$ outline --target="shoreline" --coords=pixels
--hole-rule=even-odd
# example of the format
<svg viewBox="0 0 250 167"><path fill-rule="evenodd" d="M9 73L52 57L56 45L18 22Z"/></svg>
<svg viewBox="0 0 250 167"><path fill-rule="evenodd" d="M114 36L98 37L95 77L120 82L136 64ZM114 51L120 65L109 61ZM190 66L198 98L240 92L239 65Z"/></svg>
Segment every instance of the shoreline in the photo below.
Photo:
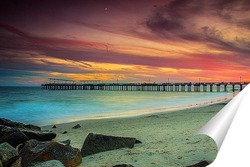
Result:
<svg viewBox="0 0 250 167"><path fill-rule="evenodd" d="M123 118L128 118L141 116L155 114L165 113L174 112L180 110L188 109L198 107L202 107L219 103L223 103L222 102L231 100L237 93L238 92L233 92L235 93L231 93L224 97L215 99L216 100L210 101L205 101L198 103L189 104L177 106L173 106L157 108L149 109L134 110L120 113L114 113L100 114L88 117L74 118L70 118L64 121L56 121L55 119L54 123L50 124L40 125L41 126L48 126L56 124L72 123L81 121L94 120L110 119Z"/></svg>
<svg viewBox="0 0 250 167"><path fill-rule="evenodd" d="M130 137L134 137L143 142L131 149L120 149L96 154L89 156L83 158L83 163L79 166L106 166L108 167L117 164L130 164L136 166L182 166L194 164L200 161L205 160L212 162L216 156L217 152L216 145L212 139L203 135L196 135L197 131L208 121L227 103L229 99L225 99L222 101L217 101L212 104L210 103L206 103L201 106L194 105L190 108L187 108L155 113L150 113L136 116L126 117L82 120L78 121L59 124L55 124L58 128L52 128L52 125L42 126L43 130L53 131L58 134L55 140L58 141L64 141L70 139L72 146L81 149L83 143L86 137L90 133L94 133L117 136ZM76 124L80 124L80 129L72 129ZM67 134L63 134L66 130Z"/></svg>

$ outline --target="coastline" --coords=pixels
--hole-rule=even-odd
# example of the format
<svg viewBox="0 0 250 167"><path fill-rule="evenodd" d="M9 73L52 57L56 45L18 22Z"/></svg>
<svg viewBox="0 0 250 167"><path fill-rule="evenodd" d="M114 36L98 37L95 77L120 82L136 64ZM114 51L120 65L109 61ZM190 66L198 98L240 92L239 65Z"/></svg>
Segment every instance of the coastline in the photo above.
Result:
<svg viewBox="0 0 250 167"><path fill-rule="evenodd" d="M55 124L60 124L76 122L80 121L95 120L108 119L125 118L129 118L134 117L147 115L164 113L171 112L175 112L175 111L187 109L197 107L201 107L219 103L230 100L238 93L236 92L232 93L231 93L226 96L212 100L204 101L197 103L187 104L185 105L162 107L147 109L132 110L124 112L115 113L111 113L101 114L85 117L81 117L75 118L74 117L62 120L63 119L54 119L54 123L53 124L49 123L51 124L39 125L42 126L47 126Z"/></svg>
<svg viewBox="0 0 250 167"><path fill-rule="evenodd" d="M83 158L83 163L79 166L106 166L108 167L117 164L130 164L136 166L184 166L193 164L203 160L211 162L215 159L217 152L216 145L213 140L206 136L202 135L196 135L196 132L220 110L226 104L229 99L220 101L216 101L212 104L207 102L201 106L194 105L184 108L168 111L128 117L115 118L95 119L84 120L73 122L60 124L56 124L57 128L52 128L53 125L43 126L44 130L52 131L57 133L56 141L64 141L70 139L72 146L81 149L83 143L86 137L90 133L94 133L117 136L134 137L143 142L131 149L127 148L100 153L89 156ZM72 129L76 124L80 124L82 126L78 129ZM67 134L63 134L66 130Z"/></svg>

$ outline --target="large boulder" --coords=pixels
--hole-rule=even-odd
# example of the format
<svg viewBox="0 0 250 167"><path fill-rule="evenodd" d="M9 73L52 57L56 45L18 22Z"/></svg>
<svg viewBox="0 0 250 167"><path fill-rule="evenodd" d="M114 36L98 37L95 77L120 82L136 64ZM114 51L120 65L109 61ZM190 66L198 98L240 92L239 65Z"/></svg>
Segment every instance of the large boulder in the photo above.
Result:
<svg viewBox="0 0 250 167"><path fill-rule="evenodd" d="M126 137L106 136L108 135L96 134L90 133L86 138L83 144L81 151L81 153L83 157L97 153L112 150L122 148L133 148L136 141L136 138Z"/></svg>
<svg viewBox="0 0 250 167"><path fill-rule="evenodd" d="M0 125L3 125L15 128L29 129L32 130L40 131L41 129L40 127L30 124L27 125L19 122L15 122L4 118L0 118Z"/></svg>
<svg viewBox="0 0 250 167"><path fill-rule="evenodd" d="M3 167L8 167L12 165L10 164L13 164L18 158L18 151L9 144L6 142L1 144L0 145L0 160L2 163Z"/></svg>
<svg viewBox="0 0 250 167"><path fill-rule="evenodd" d="M15 128L9 127L2 125L0 125L0 143L8 142L11 146L15 147L20 144L25 142L26 141L30 139L22 132L19 129Z"/></svg>
<svg viewBox="0 0 250 167"><path fill-rule="evenodd" d="M18 146L17 145L21 144L30 139L35 139L41 141L49 141L55 138L56 137L56 133L50 132L34 131L25 129L21 129L10 127L4 125L0 125L0 143L7 142L13 146L14 147Z"/></svg>
<svg viewBox="0 0 250 167"><path fill-rule="evenodd" d="M20 157L22 157L22 166L30 166L35 163L40 162L51 160L57 160L61 161L64 165L66 167L75 167L79 165L82 161L80 150L76 148L74 148L68 145L61 144L57 142L51 141L38 141L33 139L28 141L27 141L22 149L19 154Z"/></svg>
<svg viewBox="0 0 250 167"><path fill-rule="evenodd" d="M55 138L56 137L56 133L50 132L35 131L27 130L21 130L21 132L22 132L30 139L35 139L41 141L49 141Z"/></svg>

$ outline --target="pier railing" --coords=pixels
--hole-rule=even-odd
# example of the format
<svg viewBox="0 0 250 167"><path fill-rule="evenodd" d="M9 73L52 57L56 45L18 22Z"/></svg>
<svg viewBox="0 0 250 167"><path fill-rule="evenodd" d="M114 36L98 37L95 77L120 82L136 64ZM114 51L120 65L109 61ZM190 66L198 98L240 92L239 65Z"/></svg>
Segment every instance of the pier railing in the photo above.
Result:
<svg viewBox="0 0 250 167"><path fill-rule="evenodd" d="M42 89L55 90L94 90L117 91L156 91L179 92L220 92L224 91L225 92L229 91L233 92L242 90L248 83L246 82L217 82L195 83L191 82L187 83L102 83L102 82L98 80L77 82L69 80L54 79L50 79L50 83L45 83L41 85Z"/></svg>

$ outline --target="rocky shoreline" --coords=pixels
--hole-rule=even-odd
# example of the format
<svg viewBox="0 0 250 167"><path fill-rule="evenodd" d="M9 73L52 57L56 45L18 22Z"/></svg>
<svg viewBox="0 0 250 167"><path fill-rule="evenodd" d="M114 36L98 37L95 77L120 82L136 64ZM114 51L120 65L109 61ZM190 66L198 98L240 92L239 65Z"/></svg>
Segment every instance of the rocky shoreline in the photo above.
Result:
<svg viewBox="0 0 250 167"><path fill-rule="evenodd" d="M21 123L15 122L2 118L0 120L0 164L4 167L15 167L44 166L45 162L47 166L63 166L74 167L78 165L82 162L82 158L80 152L80 150L64 144L59 142L51 141L56 137L56 133L46 131L42 131L40 127L33 125L28 125Z"/></svg>
<svg viewBox="0 0 250 167"><path fill-rule="evenodd" d="M49 131L43 131L40 127L33 125L27 125L22 123L16 122L11 121L0 117L0 167L48 167L52 166L59 167L76 167L80 165L83 166L82 161L84 157L98 153L122 148L133 148L135 144L139 144L143 143L135 138L129 137L124 137L112 136L100 134L89 133L82 145L82 149L75 148L70 145L70 140L67 140L59 142L54 140L57 134L53 132ZM210 164L206 161L202 161L195 164L188 166L191 167L204 167ZM113 165L113 167L134 167L130 164L116 164L118 165ZM76 129L82 127L78 124L71 128ZM55 125L51 128L57 128Z"/></svg>
<svg viewBox="0 0 250 167"><path fill-rule="evenodd" d="M142 142L134 138L124 137L109 136L100 134L96 134L90 133L84 142L81 151L77 148L70 146L70 140L60 142L52 141L56 137L56 133L46 131L42 131L40 127L33 125L27 125L22 123L16 122L11 121L0 117L0 167L38 167L42 166L44 167L48 166L69 167L76 167L82 163L82 157L101 152L111 150L122 148L133 148L135 144ZM133 165L119 164L117 166L131 166ZM80 127L79 123L78 125L74 126L73 129L76 129Z"/></svg>

